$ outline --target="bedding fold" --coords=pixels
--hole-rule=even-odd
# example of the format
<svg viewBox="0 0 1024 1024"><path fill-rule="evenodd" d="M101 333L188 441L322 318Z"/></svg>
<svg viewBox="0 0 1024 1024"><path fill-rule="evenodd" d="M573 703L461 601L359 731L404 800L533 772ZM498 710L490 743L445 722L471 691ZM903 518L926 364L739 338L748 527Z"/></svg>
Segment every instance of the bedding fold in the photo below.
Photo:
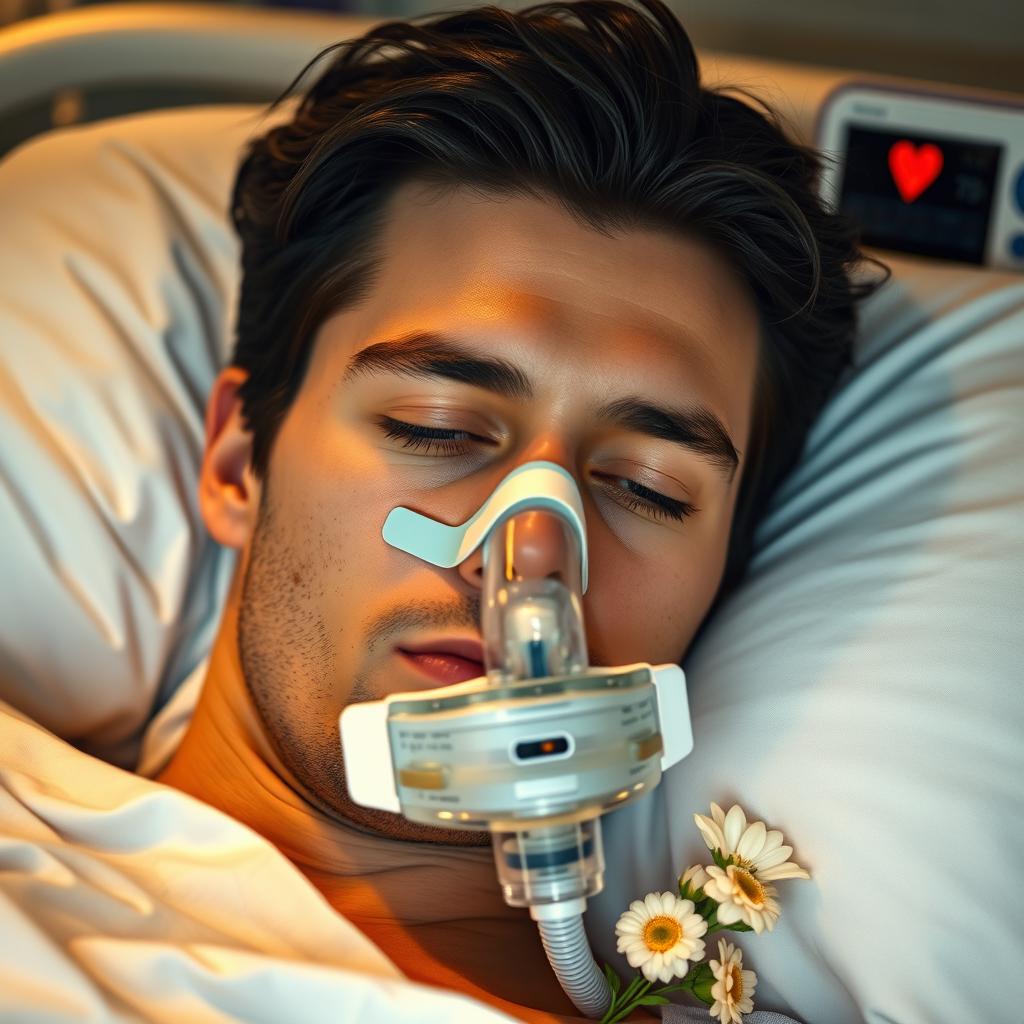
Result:
<svg viewBox="0 0 1024 1024"><path fill-rule="evenodd" d="M0 1020L25 1024L48 1021L167 1022L281 1021L326 1022L506 1022L513 1019L465 996L413 983L361 932L335 911L282 854L249 828L177 790L131 774L77 750L0 701Z"/></svg>

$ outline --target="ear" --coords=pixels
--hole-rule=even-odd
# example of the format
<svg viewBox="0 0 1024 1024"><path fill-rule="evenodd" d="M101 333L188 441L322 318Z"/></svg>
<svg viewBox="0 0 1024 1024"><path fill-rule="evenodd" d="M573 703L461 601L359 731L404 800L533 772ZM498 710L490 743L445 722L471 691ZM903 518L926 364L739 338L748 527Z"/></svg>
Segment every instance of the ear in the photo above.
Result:
<svg viewBox="0 0 1024 1024"><path fill-rule="evenodd" d="M218 374L207 403L205 422L205 447L199 485L199 506L204 521L212 537L224 546L241 549L245 546L256 525L260 499L260 484L251 470L252 434L245 426L238 390L247 378L247 372L237 366L228 366Z"/></svg>

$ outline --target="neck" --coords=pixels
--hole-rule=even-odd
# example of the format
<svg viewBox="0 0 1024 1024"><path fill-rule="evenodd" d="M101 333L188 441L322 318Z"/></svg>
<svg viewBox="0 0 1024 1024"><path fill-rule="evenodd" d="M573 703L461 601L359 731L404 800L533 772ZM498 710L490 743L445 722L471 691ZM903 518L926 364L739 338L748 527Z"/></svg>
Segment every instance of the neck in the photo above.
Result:
<svg viewBox="0 0 1024 1024"><path fill-rule="evenodd" d="M237 576L196 709L183 741L159 779L223 811L261 834L291 860L337 911L362 930L413 979L461 990L505 1008L525 1000L522 971L509 972L510 953L530 967L529 1001L564 1012L571 1008L547 964L535 926L526 911L507 907L500 894L489 846L453 846L399 840L373 833L348 822L306 790L283 763L269 739L246 686L237 647Z"/></svg>

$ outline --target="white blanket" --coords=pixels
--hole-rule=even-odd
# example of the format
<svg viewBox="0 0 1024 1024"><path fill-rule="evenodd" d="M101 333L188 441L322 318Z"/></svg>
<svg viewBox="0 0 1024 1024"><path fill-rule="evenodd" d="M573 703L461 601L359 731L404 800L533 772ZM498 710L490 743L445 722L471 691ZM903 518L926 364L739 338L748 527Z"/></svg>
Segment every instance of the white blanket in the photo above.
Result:
<svg viewBox="0 0 1024 1024"><path fill-rule="evenodd" d="M469 998L410 982L370 940L338 914L285 858L253 831L219 812L175 790L131 774L82 753L0 701L0 1021L166 1021L171 1024L236 1020L279 1022L506 1022L513 1019Z"/></svg>

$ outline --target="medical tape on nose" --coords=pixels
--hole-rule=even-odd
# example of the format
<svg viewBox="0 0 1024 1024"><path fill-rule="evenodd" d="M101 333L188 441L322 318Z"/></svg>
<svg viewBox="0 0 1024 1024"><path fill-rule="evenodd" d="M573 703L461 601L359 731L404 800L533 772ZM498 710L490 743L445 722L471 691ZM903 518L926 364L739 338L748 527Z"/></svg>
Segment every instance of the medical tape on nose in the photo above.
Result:
<svg viewBox="0 0 1024 1024"><path fill-rule="evenodd" d="M397 507L390 512L383 526L383 538L389 545L437 566L449 568L460 564L482 543L490 530L500 519L526 509L550 510L560 514L571 526L577 539L580 551L582 592L586 592L588 584L588 562L585 523L581 496L574 477L561 466L547 460L537 460L516 468L502 480L477 512L461 526L450 526L405 507Z"/></svg>

